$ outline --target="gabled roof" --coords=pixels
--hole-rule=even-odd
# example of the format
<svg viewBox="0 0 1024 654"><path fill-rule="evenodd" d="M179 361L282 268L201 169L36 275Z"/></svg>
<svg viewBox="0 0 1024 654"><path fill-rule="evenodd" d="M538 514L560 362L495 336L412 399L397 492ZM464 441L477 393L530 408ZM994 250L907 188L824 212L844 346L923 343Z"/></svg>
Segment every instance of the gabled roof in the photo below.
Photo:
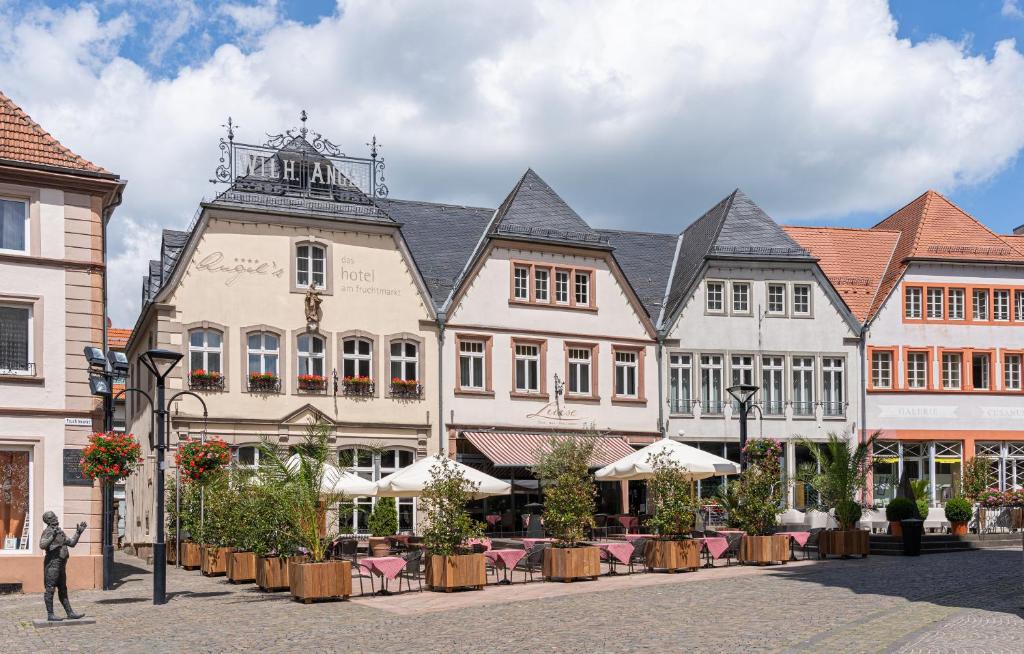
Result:
<svg viewBox="0 0 1024 654"><path fill-rule="evenodd" d="M598 229L599 233L608 237L610 245L614 248L613 255L644 307L652 321L657 321L664 299L665 291L678 238L676 234L668 234Z"/></svg>
<svg viewBox="0 0 1024 654"><path fill-rule="evenodd" d="M784 226L784 230L798 243L816 257L823 272L856 318L863 323L867 319L882 279L894 253L900 234L892 230L824 227Z"/></svg>
<svg viewBox="0 0 1024 654"><path fill-rule="evenodd" d="M54 167L101 174L111 177L115 177L108 171L71 151L45 130L8 97L0 91L0 158L30 164Z"/></svg>
<svg viewBox="0 0 1024 654"><path fill-rule="evenodd" d="M736 190L687 227L684 231L675 263L675 269L668 293L667 316L675 312L689 295L706 261L715 258L746 260L773 260L814 262L813 257L797 243L767 214L740 190Z"/></svg>
<svg viewBox="0 0 1024 654"><path fill-rule="evenodd" d="M607 247L606 239L594 230L545 182L532 169L528 169L499 207L490 229L489 235L496 238L509 238L565 244L586 247Z"/></svg>
<svg viewBox="0 0 1024 654"><path fill-rule="evenodd" d="M492 209L423 202L386 199L377 201L394 219L402 225L401 230L416 265L427 286L436 309L441 308L494 213Z"/></svg>
<svg viewBox="0 0 1024 654"><path fill-rule="evenodd" d="M160 260L151 260L149 266L149 274L144 278L143 287L143 305L155 298L165 282L169 279L179 256L189 237L189 232L166 229L162 233L160 255Z"/></svg>

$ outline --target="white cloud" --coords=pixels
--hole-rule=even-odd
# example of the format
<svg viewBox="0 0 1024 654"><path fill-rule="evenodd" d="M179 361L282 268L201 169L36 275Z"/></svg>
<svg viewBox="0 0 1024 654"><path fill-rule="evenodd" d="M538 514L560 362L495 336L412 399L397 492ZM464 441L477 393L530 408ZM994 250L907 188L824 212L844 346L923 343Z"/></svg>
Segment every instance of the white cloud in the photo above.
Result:
<svg viewBox="0 0 1024 654"><path fill-rule="evenodd" d="M1001 14L1005 17L1020 19L1020 18L1024 18L1024 12L1019 5L1019 0L1004 0L1001 9Z"/></svg>
<svg viewBox="0 0 1024 654"><path fill-rule="evenodd" d="M163 61L166 54L189 32L202 20L203 16L198 6L191 0L147 0L147 10L154 12L156 16L151 25L151 31L149 61L155 65L160 65Z"/></svg>
<svg viewBox="0 0 1024 654"><path fill-rule="evenodd" d="M483 3L348 0L337 14L310 25L264 22L261 14L234 19L240 29L263 30L243 48L222 45L208 59L161 78L114 54L131 20L99 21L91 7L0 20L0 87L74 150L129 179L125 200L112 219L113 284L111 313L118 324L133 324L139 296L139 257L155 257L156 249L141 254L131 228L187 227L216 164L216 142L228 114L240 124L239 139L255 140L296 124L299 109L309 110L311 126L353 153L374 133L383 142L393 196L496 205L527 166L532 166L593 224L676 231L739 185L776 217L794 219L880 211L908 201L930 186L945 191L991 179L1013 162L1024 143L1024 59L1013 41L1000 42L988 56L970 56L961 44L938 38L916 44L896 38L896 25L883 0L818 3L673 2L636 4L624 1L604 3L598 12L587 2Z"/></svg>
<svg viewBox="0 0 1024 654"><path fill-rule="evenodd" d="M239 31L248 36L260 34L270 29L280 22L282 18L278 6L278 0L260 0L254 5L248 5L230 2L220 6L218 10L220 14L231 20Z"/></svg>

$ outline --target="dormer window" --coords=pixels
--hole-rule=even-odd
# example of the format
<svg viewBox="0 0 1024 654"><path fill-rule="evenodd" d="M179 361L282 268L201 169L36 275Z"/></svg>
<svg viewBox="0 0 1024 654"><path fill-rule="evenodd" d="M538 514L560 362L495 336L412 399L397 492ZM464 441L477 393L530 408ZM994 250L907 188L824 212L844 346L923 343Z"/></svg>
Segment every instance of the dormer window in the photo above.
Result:
<svg viewBox="0 0 1024 654"><path fill-rule="evenodd" d="M325 289L326 273L326 252L323 246L311 243L301 243L296 246L296 287L301 288L309 288L314 285L320 289Z"/></svg>
<svg viewBox="0 0 1024 654"><path fill-rule="evenodd" d="M589 268L561 267L548 263L521 261L513 261L511 266L510 295L509 301L513 304L527 304L576 309L595 310L594 286L595 272Z"/></svg>

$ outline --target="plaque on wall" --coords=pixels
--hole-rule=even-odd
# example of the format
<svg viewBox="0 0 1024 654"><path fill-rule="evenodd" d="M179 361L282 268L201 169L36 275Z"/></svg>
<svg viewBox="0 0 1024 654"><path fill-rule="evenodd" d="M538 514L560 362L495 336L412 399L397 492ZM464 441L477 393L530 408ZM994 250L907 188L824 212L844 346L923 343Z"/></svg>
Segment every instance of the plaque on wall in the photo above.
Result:
<svg viewBox="0 0 1024 654"><path fill-rule="evenodd" d="M94 481L85 476L81 468L82 449L63 449L63 484L66 486L92 486Z"/></svg>

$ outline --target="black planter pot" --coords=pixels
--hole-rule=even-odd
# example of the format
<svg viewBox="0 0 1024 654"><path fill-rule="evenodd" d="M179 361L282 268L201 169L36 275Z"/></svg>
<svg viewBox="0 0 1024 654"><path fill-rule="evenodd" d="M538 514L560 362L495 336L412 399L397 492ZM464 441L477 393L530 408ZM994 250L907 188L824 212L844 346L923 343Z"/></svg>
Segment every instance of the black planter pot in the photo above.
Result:
<svg viewBox="0 0 1024 654"><path fill-rule="evenodd" d="M921 548L923 533L923 520L913 518L901 520L903 549L903 554L907 556L919 556L921 552Z"/></svg>

